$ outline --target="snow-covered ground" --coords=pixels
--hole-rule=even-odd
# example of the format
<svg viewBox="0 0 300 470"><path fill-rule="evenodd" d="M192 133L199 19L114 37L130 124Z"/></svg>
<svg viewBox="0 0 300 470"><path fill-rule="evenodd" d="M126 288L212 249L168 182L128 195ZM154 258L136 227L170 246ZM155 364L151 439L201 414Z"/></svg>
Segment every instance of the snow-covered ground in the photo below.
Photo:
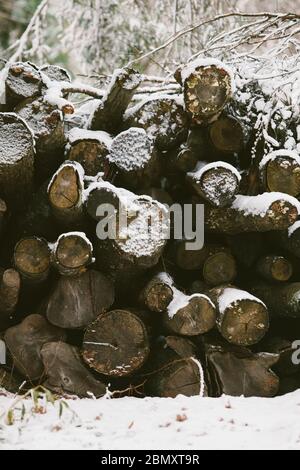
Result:
<svg viewBox="0 0 300 470"><path fill-rule="evenodd" d="M48 405L47 412L43 414L30 412L22 423L18 422L10 426L4 425L3 420L0 429L0 449L89 449L98 450L153 449L157 450L168 449L176 450L183 449L197 450L202 449L300 449L300 390L286 396L273 399L251 398L251 399L224 397L218 399L194 397L190 398L180 396L175 399L164 399L152 398L140 399L132 398L88 400L67 400L70 409L65 408L60 419L58 412L59 406ZM0 396L0 414L9 408L13 398ZM29 411L33 403L28 399L25 405Z"/></svg>

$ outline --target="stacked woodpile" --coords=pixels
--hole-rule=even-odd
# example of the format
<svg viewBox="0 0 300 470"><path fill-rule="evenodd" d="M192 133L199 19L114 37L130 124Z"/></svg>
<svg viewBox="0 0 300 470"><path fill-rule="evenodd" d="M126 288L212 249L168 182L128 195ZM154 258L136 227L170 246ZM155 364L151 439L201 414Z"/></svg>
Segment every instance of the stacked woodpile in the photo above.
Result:
<svg viewBox="0 0 300 470"><path fill-rule="evenodd" d="M138 92L143 76L131 69L116 70L103 96L76 110L70 99L74 91L67 72L56 66L39 68L29 63L10 63L5 79L6 101L0 114L0 226L1 233L0 337L7 347L6 364L0 368L0 385L15 393L24 381L27 388L41 383L56 393L101 397L109 388L117 396L125 394L173 397L178 394L218 396L222 394L270 397L296 389L300 383L300 367L292 360L294 340L300 338L300 224L299 220L300 158L296 153L278 149L274 152L252 152L257 130L237 118L240 104L234 97L234 75L224 64L213 60L197 60L176 70L179 93L149 94L142 99ZM174 223L166 207L175 203L195 209L198 203L205 206L205 242L202 248L190 249L186 240L174 239ZM105 224L104 214L98 208L109 203L119 216L121 211L127 222L127 233L102 240L97 235L97 227ZM149 229L149 222L154 212L159 214L160 226ZM197 211L189 213L196 224ZM169 229L170 239L163 232Z"/></svg>

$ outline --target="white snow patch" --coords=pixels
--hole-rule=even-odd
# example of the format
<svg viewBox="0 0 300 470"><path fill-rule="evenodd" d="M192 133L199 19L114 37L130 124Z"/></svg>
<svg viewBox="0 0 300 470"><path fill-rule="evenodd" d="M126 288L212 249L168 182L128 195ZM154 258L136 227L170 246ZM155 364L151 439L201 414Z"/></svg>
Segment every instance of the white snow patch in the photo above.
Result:
<svg viewBox="0 0 300 470"><path fill-rule="evenodd" d="M226 162L222 161L216 161L207 164L206 162L198 162L196 167L193 171L188 173L189 177L190 176L194 179L200 181L204 173L209 170L218 168L222 168L226 169L235 175L239 183L241 179L241 176L237 169L232 165Z"/></svg>
<svg viewBox="0 0 300 470"><path fill-rule="evenodd" d="M277 192L266 192L256 196L251 196L237 195L234 200L231 206L232 208L245 213L247 215L256 215L264 217L272 204L277 201L285 201L296 207L299 214L300 214L300 203L296 198L285 193Z"/></svg>
<svg viewBox="0 0 300 470"><path fill-rule="evenodd" d="M72 145L77 142L83 140L93 140L97 141L102 144L106 145L106 146L109 150L112 142L112 137L107 132L103 131L96 131L79 128L72 128L68 135L68 140L71 145Z"/></svg>
<svg viewBox="0 0 300 470"><path fill-rule="evenodd" d="M254 296L246 291L235 288L227 287L229 288L225 288L219 297L218 304L219 310L221 314L224 313L226 309L238 303L243 300L249 300L258 303L262 305L266 308L265 304L258 298Z"/></svg>
<svg viewBox="0 0 300 470"><path fill-rule="evenodd" d="M108 156L109 161L116 164L121 169L127 171L133 171L144 167L151 158L152 157L153 145L152 139L149 137L144 129L133 127L121 133L113 139L111 146L110 153Z"/></svg>
<svg viewBox="0 0 300 470"><path fill-rule="evenodd" d="M300 228L300 221L296 221L295 223L291 225L288 229L288 237L291 237L294 232Z"/></svg>
<svg viewBox="0 0 300 470"><path fill-rule="evenodd" d="M271 161L272 161L278 157L283 157L294 160L297 164L298 165L300 166L300 158L297 152L290 150L281 149L270 153L264 156L261 160L259 164L259 168L261 169Z"/></svg>

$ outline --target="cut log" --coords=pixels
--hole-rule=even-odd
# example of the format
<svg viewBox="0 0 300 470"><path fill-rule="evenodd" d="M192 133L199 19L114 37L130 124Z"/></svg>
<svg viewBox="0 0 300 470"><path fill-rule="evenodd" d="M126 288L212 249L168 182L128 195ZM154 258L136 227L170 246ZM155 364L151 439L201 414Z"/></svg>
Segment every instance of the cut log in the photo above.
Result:
<svg viewBox="0 0 300 470"><path fill-rule="evenodd" d="M116 184L130 189L140 187L146 185L150 186L158 182L160 174L160 167L157 153L153 145L153 141L146 133L144 129L132 127L121 133L113 139L108 157L109 162L116 168L118 174Z"/></svg>
<svg viewBox="0 0 300 470"><path fill-rule="evenodd" d="M48 77L51 81L62 82L71 82L71 78L67 70L62 67L55 65L51 64L51 65L47 64L47 65L42 66L39 70Z"/></svg>
<svg viewBox="0 0 300 470"><path fill-rule="evenodd" d="M233 76L230 70L221 62L215 59L198 59L180 68L180 72L175 77L180 75L180 81L183 85L185 106L187 111L190 115L195 123L200 124L211 120L220 114L232 95L234 85L233 80Z"/></svg>
<svg viewBox="0 0 300 470"><path fill-rule="evenodd" d="M257 261L256 268L257 273L267 281L279 281L281 282L289 280L293 273L293 269L292 264L288 259L282 256L274 255L266 255Z"/></svg>
<svg viewBox="0 0 300 470"><path fill-rule="evenodd" d="M249 346L258 343L264 336L268 330L269 326L269 317L267 308L259 298L255 297L247 292L231 286L223 286L211 289L208 294L217 307L217 323L218 329L223 337L230 343L242 346Z"/></svg>
<svg viewBox="0 0 300 470"><path fill-rule="evenodd" d="M83 206L82 202L83 182L83 178L84 174L83 169L79 163L75 162L65 162L60 167L51 180L48 187L48 195L53 214L61 226L65 227L76 228L80 228L83 223Z"/></svg>
<svg viewBox="0 0 300 470"><path fill-rule="evenodd" d="M28 98L36 97L41 94L42 86L42 82L41 75L38 70L34 65L27 62L17 62L12 64L9 68L5 83L6 95L6 101L9 109L12 111L17 104Z"/></svg>
<svg viewBox="0 0 300 470"><path fill-rule="evenodd" d="M283 317L300 318L300 282L288 283L283 283L274 285L262 282L258 283L253 283L249 288L253 294L258 296L267 306L272 316L277 317Z"/></svg>
<svg viewBox="0 0 300 470"><path fill-rule="evenodd" d="M25 120L34 133L37 155L36 153L35 166L36 178L38 182L42 182L47 178L51 176L63 160L63 154L65 141L63 117L62 113L57 106L53 106L42 98L30 98L18 105L15 109L17 115Z"/></svg>
<svg viewBox="0 0 300 470"><path fill-rule="evenodd" d="M279 385L279 379L271 369L278 360L278 354L262 353L253 354L248 348L238 347L219 342L214 342L210 343L206 339L205 346L205 350L208 363L213 370L210 377L215 376L216 383L215 387L218 391L215 395L220 396L224 394L229 396L262 397L274 397L278 391Z"/></svg>
<svg viewBox="0 0 300 470"><path fill-rule="evenodd" d="M41 348L41 355L44 366L47 379L44 385L46 388L60 394L68 393L75 394L80 397L97 398L103 396L106 391L106 385L95 378L83 364L81 360L79 349L63 342L48 342Z"/></svg>
<svg viewBox="0 0 300 470"><path fill-rule="evenodd" d="M21 208L28 200L33 188L34 166L34 160L35 156L33 135L26 123L19 117L11 113L0 113L0 153L1 157L0 162L0 193L11 208Z"/></svg>
<svg viewBox="0 0 300 470"><path fill-rule="evenodd" d="M238 192L240 180L240 175L234 167L224 162L219 161L208 164L201 162L197 165L194 171L187 174L187 181L200 197L207 201L212 205L216 207L223 207L227 206L231 203Z"/></svg>
<svg viewBox="0 0 300 470"><path fill-rule="evenodd" d="M128 191L124 190L121 188L117 188L113 185L108 182L104 181L100 181L97 183L92 183L88 188L85 193L85 208L88 215L93 219L97 221L101 220L104 215L99 215L97 212L97 208L108 204L113 206L116 211L120 211L120 207L123 207L121 200L122 194L126 195L128 193L129 196L133 194Z"/></svg>
<svg viewBox="0 0 300 470"><path fill-rule="evenodd" d="M185 173L190 172L195 168L198 162L198 159L194 152L185 144L182 144L179 149L179 152L176 153L175 158L172 159L172 162L176 168L180 171Z"/></svg>
<svg viewBox="0 0 300 470"><path fill-rule="evenodd" d="M113 75L105 95L99 103L99 105L94 112L91 118L90 128L93 130L101 130L113 133L117 133L120 129L124 113L130 102L136 89L142 81L142 76L137 72L131 69L118 69Z"/></svg>
<svg viewBox="0 0 300 470"><path fill-rule="evenodd" d="M162 312L166 310L173 298L173 292L171 284L174 282L170 279L165 279L166 273L162 273L153 277L147 284L141 293L140 298L142 304L146 306L150 311L157 312Z"/></svg>
<svg viewBox="0 0 300 470"><path fill-rule="evenodd" d="M100 131L88 131L84 129L73 128L68 135L68 143L66 149L66 159L72 161L76 161L81 164L86 175L91 176L95 176L100 172L104 172L104 177L108 176L110 168L108 158L107 158L110 150L112 139L108 133Z"/></svg>
<svg viewBox="0 0 300 470"><path fill-rule="evenodd" d="M221 245L206 244L201 250L186 250L186 241L181 241L175 244L175 262L178 267L185 270L201 270L204 281L209 285L213 286L231 282L235 279L237 272L236 262L228 247L220 246Z"/></svg>
<svg viewBox="0 0 300 470"><path fill-rule="evenodd" d="M284 230L293 224L297 219L299 207L298 201L293 197L283 193L266 193L256 196L244 196L240 195L236 196L231 206L224 208L216 208L207 206L205 216L205 227L210 231L231 234L254 231L263 232L273 230Z"/></svg>
<svg viewBox="0 0 300 470"><path fill-rule="evenodd" d="M299 155L295 152L284 150L277 150L263 157L259 165L261 182L263 187L266 191L281 191L296 197L300 194L300 160Z"/></svg>
<svg viewBox="0 0 300 470"><path fill-rule="evenodd" d="M145 362L148 357L150 349L148 333L145 325L138 315L127 309L128 310L115 310L102 314L87 328L84 336L83 349L82 353L84 361L93 369L102 374L112 377L122 377L127 376L138 370Z"/></svg>
<svg viewBox="0 0 300 470"><path fill-rule="evenodd" d="M45 318L40 315L34 314L25 318L22 323L7 330L4 336L5 342L13 359L14 366L26 378L33 381L41 379L44 373L44 368L41 356L41 347L46 343L52 341L58 341L63 340L65 335L63 330L49 324Z"/></svg>
<svg viewBox="0 0 300 470"><path fill-rule="evenodd" d="M129 109L125 114L125 127L140 127L144 129L149 136L153 137L156 146L160 151L168 150L181 144L187 138L189 120L180 98L172 95L162 95L151 97L142 101L135 106Z"/></svg>
<svg viewBox="0 0 300 470"><path fill-rule="evenodd" d="M21 275L24 281L36 283L42 282L48 277L50 266L50 250L48 244L44 239L32 236L20 240L16 245L14 251L14 265Z"/></svg>
<svg viewBox="0 0 300 470"><path fill-rule="evenodd" d="M93 247L91 243L83 232L70 232L60 235L52 250L51 257L52 262L61 274L67 276L74 276L84 272L86 268L93 260Z"/></svg>
<svg viewBox="0 0 300 470"><path fill-rule="evenodd" d="M17 303L18 303L21 285L20 274L14 269L10 268L5 270L1 270L0 275L1 280L0 283L0 330L4 330L8 326L12 316L16 309Z"/></svg>
<svg viewBox="0 0 300 470"><path fill-rule="evenodd" d="M169 193L165 190L160 188L151 186L152 187L146 187L138 190L136 194L143 195L147 195L151 197L152 199L157 201L167 206L168 207L172 206L173 202L173 200Z"/></svg>
<svg viewBox="0 0 300 470"><path fill-rule="evenodd" d="M114 301L114 288L111 281L98 271L90 270L76 277L61 277L57 282L47 302L45 309L48 320L54 325L64 328L75 329L84 328L111 307Z"/></svg>
<svg viewBox="0 0 300 470"><path fill-rule="evenodd" d="M243 147L244 143L244 135L243 128L241 124L237 119L233 117L228 115L223 114L209 126L209 137L212 144L215 149L220 152L227 154L237 153L241 151Z"/></svg>

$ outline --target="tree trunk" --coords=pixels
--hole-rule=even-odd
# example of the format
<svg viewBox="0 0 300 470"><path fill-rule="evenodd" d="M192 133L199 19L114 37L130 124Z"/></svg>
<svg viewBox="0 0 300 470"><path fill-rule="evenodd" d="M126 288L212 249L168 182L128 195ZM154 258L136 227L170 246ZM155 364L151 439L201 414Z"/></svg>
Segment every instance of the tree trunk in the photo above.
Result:
<svg viewBox="0 0 300 470"><path fill-rule="evenodd" d="M269 318L266 306L257 298L245 291L229 286L212 288L208 293L217 308L217 326L222 336L230 343L242 346L249 346L257 343L261 340L268 330L269 326Z"/></svg>
<svg viewBox="0 0 300 470"><path fill-rule="evenodd" d="M127 376L138 370L145 362L148 357L150 349L148 333L145 325L136 313L129 310L114 310L100 315L87 329L84 336L83 349L83 358L90 367L100 373L112 377L122 377Z"/></svg>
<svg viewBox="0 0 300 470"><path fill-rule="evenodd" d="M111 281L98 271L90 270L76 277L63 277L59 278L46 304L45 310L48 320L53 324L62 328L77 329L86 327L100 315L107 311L112 305L114 301L114 288Z"/></svg>
<svg viewBox="0 0 300 470"><path fill-rule="evenodd" d="M1 156L0 165L0 182L1 194L11 208L21 208L27 201L33 189L34 165L35 154L33 137L29 128L25 122L13 113L0 113L0 152Z"/></svg>
<svg viewBox="0 0 300 470"><path fill-rule="evenodd" d="M205 223L206 228L210 231L231 234L254 231L263 232L273 230L283 230L289 227L296 221L298 214L298 203L296 199L281 193L266 193L256 196L245 196L237 195L230 207L222 208L217 208L206 206Z"/></svg>
<svg viewBox="0 0 300 470"><path fill-rule="evenodd" d="M34 314L27 317L18 325L10 328L6 331L4 336L5 342L13 359L14 365L21 374L28 379L33 381L41 379L44 373L44 368L41 356L41 349L44 344L51 341L58 341L63 340L65 335L63 330L49 324L45 318L40 315Z"/></svg>
<svg viewBox="0 0 300 470"><path fill-rule="evenodd" d="M75 394L80 397L86 397L91 398L94 396L98 398L104 395L106 391L106 385L98 380L96 380L86 367L82 364L79 349L63 342L48 342L41 348L41 355L44 366L47 379L44 385L46 388L60 394L68 393Z"/></svg>
<svg viewBox="0 0 300 470"><path fill-rule="evenodd" d="M142 78L140 74L133 70L125 68L116 72L113 76L104 97L103 97L91 118L90 128L93 130L101 130L113 133L117 133L120 129L124 113L130 102L136 89L141 82Z"/></svg>

